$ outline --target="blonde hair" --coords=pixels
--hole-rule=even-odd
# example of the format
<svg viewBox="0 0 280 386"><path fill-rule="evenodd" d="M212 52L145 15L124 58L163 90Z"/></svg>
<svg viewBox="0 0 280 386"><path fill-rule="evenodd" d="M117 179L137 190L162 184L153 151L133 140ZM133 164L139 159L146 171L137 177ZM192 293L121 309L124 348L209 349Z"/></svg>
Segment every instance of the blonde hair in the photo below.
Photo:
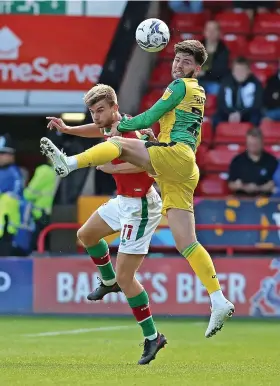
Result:
<svg viewBox="0 0 280 386"><path fill-rule="evenodd" d="M197 40L184 40L174 45L174 48L175 54L180 53L185 53L190 55L194 57L196 63L201 66L204 64L207 59L208 55L205 48L203 44Z"/></svg>
<svg viewBox="0 0 280 386"><path fill-rule="evenodd" d="M89 107L104 99L111 105L117 104L117 96L113 88L110 86L102 84L97 84L88 91L83 98L86 105Z"/></svg>

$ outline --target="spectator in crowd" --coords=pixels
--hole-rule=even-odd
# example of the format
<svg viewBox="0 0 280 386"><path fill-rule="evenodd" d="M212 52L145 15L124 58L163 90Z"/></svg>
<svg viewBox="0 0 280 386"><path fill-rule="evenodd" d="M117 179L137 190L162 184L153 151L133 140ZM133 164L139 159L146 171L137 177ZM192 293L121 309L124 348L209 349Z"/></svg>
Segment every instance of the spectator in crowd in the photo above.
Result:
<svg viewBox="0 0 280 386"><path fill-rule="evenodd" d="M0 192L1 194L9 192L16 197L22 197L23 187L24 187L22 174L20 168L16 165L15 160L15 147L13 143L12 139L9 134L4 134L6 135L0 136Z"/></svg>
<svg viewBox="0 0 280 386"><path fill-rule="evenodd" d="M215 21L209 21L205 24L204 33L204 39L202 42L205 46L208 53L208 58L201 71L199 77L199 82L205 89L206 93L217 95L219 90L219 84L220 80L228 74L229 70L229 52L225 44L221 39L221 34L219 24Z"/></svg>
<svg viewBox="0 0 280 386"><path fill-rule="evenodd" d="M264 106L266 110L265 112L265 116L271 119L271 120L280 121L280 61L279 63L279 68L277 73L269 78L266 85L264 92Z"/></svg>
<svg viewBox="0 0 280 386"><path fill-rule="evenodd" d="M275 187L273 193L273 197L280 197L280 160L278 163L278 166L273 176L273 179Z"/></svg>
<svg viewBox="0 0 280 386"><path fill-rule="evenodd" d="M234 158L231 163L229 173L229 187L231 191L238 195L242 195L250 197L259 196L270 196L274 191L275 185L274 187L273 177L278 165L277 159L272 155L264 150L263 145L263 138L261 130L257 128L252 128L247 133L246 144L247 150Z"/></svg>
<svg viewBox="0 0 280 386"><path fill-rule="evenodd" d="M58 185L58 179L52 166L49 162L48 163L40 165L37 167L31 180L27 186L24 191L24 197L26 201L32 204L32 215L35 223L35 227L30 248L35 251L36 247L37 239L42 229L49 224L55 195Z"/></svg>
<svg viewBox="0 0 280 386"><path fill-rule="evenodd" d="M24 183L20 168L15 163L15 148L12 139L9 134L6 134L0 137L0 255L3 256L8 255L12 245L14 235L16 235L20 222L20 200L22 196Z"/></svg>
<svg viewBox="0 0 280 386"><path fill-rule="evenodd" d="M199 0L193 1L178 1L174 0L176 1L169 1L168 4L170 9L175 13L199 13L203 11L203 1Z"/></svg>
<svg viewBox="0 0 280 386"><path fill-rule="evenodd" d="M261 112L262 106L263 90L260 81L251 73L249 64L246 58L240 57L234 60L232 68L232 73L222 81L218 96L217 105L217 112L213 119L214 128L220 122L226 121L239 123L240 122L250 122L257 126L262 118Z"/></svg>
<svg viewBox="0 0 280 386"><path fill-rule="evenodd" d="M32 241L36 226L33 217L39 221L39 210L43 210L47 203L51 198L50 183L47 175L41 168L40 175L41 186L35 184L34 177L26 190L27 199L23 198L24 178L20 169L16 164L15 157L15 147L9 134L0 137L0 256L28 256L32 251ZM49 165L50 172L55 178L53 169ZM37 200L33 199L36 195Z"/></svg>

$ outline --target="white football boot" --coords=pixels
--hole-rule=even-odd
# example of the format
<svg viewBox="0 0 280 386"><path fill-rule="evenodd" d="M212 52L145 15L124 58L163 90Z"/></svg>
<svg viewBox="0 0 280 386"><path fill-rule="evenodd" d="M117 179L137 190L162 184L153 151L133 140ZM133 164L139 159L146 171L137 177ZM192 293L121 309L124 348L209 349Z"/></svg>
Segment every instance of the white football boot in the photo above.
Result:
<svg viewBox="0 0 280 386"><path fill-rule="evenodd" d="M51 161L53 165L55 171L57 175L58 176L62 177L66 177L70 172L67 161L67 156L54 145L50 139L43 137L40 142L40 146L42 154L46 155Z"/></svg>
<svg viewBox="0 0 280 386"><path fill-rule="evenodd" d="M224 304L217 307L211 309L211 315L207 330L206 329L205 336L207 338L209 338L215 335L216 335L217 332L221 330L223 326L225 321L232 316L235 310L234 306L230 301L226 300Z"/></svg>

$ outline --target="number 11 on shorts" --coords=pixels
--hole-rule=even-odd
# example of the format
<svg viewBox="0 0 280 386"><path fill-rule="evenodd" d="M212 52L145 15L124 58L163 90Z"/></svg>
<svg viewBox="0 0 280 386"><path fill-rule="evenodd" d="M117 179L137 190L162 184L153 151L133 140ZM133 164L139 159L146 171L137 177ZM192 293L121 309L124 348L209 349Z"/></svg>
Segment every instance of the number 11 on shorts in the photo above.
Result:
<svg viewBox="0 0 280 386"><path fill-rule="evenodd" d="M131 225L125 224L123 228L122 236L122 240L130 240L133 229L133 226Z"/></svg>

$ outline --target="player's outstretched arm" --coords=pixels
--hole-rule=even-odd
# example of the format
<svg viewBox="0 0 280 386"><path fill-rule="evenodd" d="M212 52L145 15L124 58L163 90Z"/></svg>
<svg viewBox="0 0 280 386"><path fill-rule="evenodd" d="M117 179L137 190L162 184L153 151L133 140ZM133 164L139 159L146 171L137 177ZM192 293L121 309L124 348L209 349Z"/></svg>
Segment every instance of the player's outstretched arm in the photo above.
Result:
<svg viewBox="0 0 280 386"><path fill-rule="evenodd" d="M81 137L90 138L94 138L101 137L103 133L100 128L97 127L96 124L92 123L90 124L82 125L78 126L70 127L68 134L77 136Z"/></svg>
<svg viewBox="0 0 280 386"><path fill-rule="evenodd" d="M127 162L124 163L115 165L111 164L113 163L108 163L104 165L98 166L97 165L97 170L100 170L108 174L133 174L140 173L144 171L142 168L138 167Z"/></svg>
<svg viewBox="0 0 280 386"><path fill-rule="evenodd" d="M147 128L158 121L162 116L176 107L183 99L186 93L186 89L185 84L182 79L177 79L170 84L165 91L163 95L149 110L130 119L126 117L123 118L117 128L119 132L133 131Z"/></svg>
<svg viewBox="0 0 280 386"><path fill-rule="evenodd" d="M93 123L84 125L76 126L71 127L71 126L66 125L62 119L61 118L53 117L46 117L49 121L49 122L47 126L50 130L55 129L60 132L66 134L73 135L81 137L90 138L100 137L101 135L100 129Z"/></svg>

